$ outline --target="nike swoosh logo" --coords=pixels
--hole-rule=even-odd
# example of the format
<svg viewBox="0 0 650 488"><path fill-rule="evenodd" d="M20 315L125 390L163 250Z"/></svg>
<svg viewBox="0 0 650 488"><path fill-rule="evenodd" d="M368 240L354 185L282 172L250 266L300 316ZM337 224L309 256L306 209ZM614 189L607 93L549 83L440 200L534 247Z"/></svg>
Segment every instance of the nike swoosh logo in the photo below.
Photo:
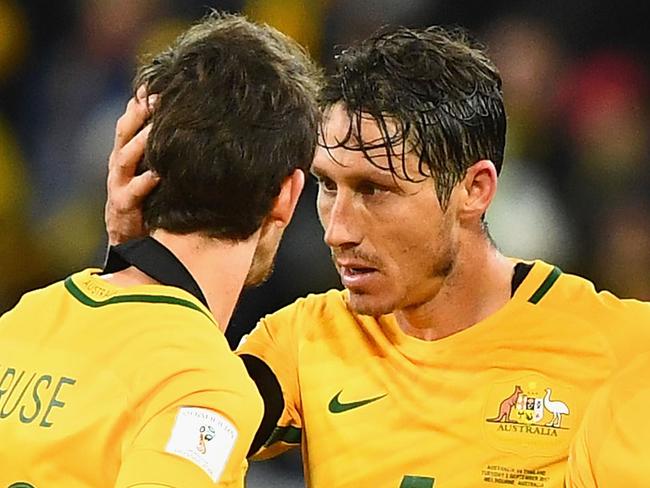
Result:
<svg viewBox="0 0 650 488"><path fill-rule="evenodd" d="M376 401L386 396L388 394L385 394L371 398L358 401L345 403L341 402L339 398L342 391L341 389L330 401L328 407L330 412L336 414L340 413L360 407Z"/></svg>

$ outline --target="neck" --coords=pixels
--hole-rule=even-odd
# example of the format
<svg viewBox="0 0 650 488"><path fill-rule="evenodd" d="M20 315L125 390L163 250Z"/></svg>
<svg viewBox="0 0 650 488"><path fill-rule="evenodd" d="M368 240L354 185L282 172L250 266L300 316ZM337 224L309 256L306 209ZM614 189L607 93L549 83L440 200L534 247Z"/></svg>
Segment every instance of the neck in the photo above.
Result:
<svg viewBox="0 0 650 488"><path fill-rule="evenodd" d="M253 238L239 242L231 242L208 238L198 234L176 235L163 230L156 230L151 236L169 249L184 265L198 284L206 299L209 307L222 332L226 329L242 290L253 259L257 240ZM132 286L140 284L156 284L154 280L133 266L110 276L109 281L120 286Z"/></svg>
<svg viewBox="0 0 650 488"><path fill-rule="evenodd" d="M511 296L511 284L514 266L510 260L499 253L483 235L477 235L470 239L466 240L459 250L455 264L449 275L444 278L438 292L429 301L410 307L396 311L395 315L398 323L406 334L425 340L434 340L443 338L466 329L490 316L506 304Z"/></svg>

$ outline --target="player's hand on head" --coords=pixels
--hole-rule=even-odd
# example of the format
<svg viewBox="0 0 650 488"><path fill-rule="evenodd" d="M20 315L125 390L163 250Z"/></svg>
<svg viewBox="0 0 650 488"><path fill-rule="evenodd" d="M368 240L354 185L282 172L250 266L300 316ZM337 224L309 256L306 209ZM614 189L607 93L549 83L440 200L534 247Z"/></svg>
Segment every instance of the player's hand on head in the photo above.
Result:
<svg viewBox="0 0 650 488"><path fill-rule="evenodd" d="M138 165L143 156L149 131L151 126L145 124L150 115L156 96L147 96L145 87L140 87L136 96L129 101L125 112L117 122L114 145L109 160L109 169L107 181L107 200L105 210L105 221L110 245L115 245L146 234L142 214L142 202L158 183L158 177L150 171L136 175Z"/></svg>

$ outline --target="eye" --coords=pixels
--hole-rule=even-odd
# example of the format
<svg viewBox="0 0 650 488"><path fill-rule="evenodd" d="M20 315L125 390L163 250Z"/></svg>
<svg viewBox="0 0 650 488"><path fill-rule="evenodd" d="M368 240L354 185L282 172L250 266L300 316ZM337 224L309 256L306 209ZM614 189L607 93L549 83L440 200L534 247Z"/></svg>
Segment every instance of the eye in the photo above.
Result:
<svg viewBox="0 0 650 488"><path fill-rule="evenodd" d="M387 188L378 185L371 182L362 182L357 188L357 192L363 195L370 196L377 196L385 193L389 191Z"/></svg>
<svg viewBox="0 0 650 488"><path fill-rule="evenodd" d="M318 185L320 190L326 193L331 193L336 192L337 188L335 182L330 179L326 177L322 176L315 176Z"/></svg>

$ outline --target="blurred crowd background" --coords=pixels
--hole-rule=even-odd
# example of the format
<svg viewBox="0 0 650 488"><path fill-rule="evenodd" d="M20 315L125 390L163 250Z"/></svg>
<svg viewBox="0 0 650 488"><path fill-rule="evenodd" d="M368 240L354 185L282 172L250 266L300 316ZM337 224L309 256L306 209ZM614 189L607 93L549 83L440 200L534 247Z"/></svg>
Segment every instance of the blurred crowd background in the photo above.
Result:
<svg viewBox="0 0 650 488"><path fill-rule="evenodd" d="M300 41L326 69L338 47L366 36L382 24L429 25L462 25L485 44L502 73L509 120L506 160L497 198L487 219L498 246L507 254L529 258L540 257L594 280L598 288L611 290L622 296L650 299L650 31L646 27L650 3L638 1L558 0L533 1L499 0L56 0L0 0L0 313L13 305L21 294L103 260L106 239L103 224L106 164L112 143L114 125L129 99L133 72L140 56L158 51L209 8L244 12L254 19L270 23ZM315 213L315 185L310 183L278 256L276 271L267 284L245 294L228 333L234 345L259 317L292 301L298 296L340 285L330 260ZM249 487L301 487L298 463L292 457L251 469Z"/></svg>

